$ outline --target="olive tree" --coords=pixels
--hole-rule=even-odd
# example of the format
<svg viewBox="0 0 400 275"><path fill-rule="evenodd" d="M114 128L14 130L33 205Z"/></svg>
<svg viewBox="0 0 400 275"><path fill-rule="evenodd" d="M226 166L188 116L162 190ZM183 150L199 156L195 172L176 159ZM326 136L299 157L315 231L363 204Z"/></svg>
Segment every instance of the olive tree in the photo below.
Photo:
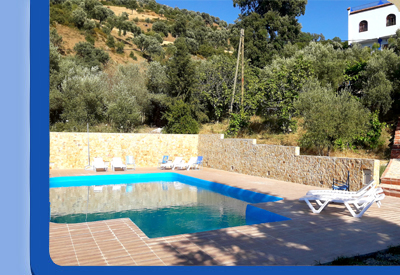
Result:
<svg viewBox="0 0 400 275"><path fill-rule="evenodd" d="M80 8L75 9L72 13L72 20L75 25L79 28L82 28L87 18L87 14L83 9L79 7Z"/></svg>
<svg viewBox="0 0 400 275"><path fill-rule="evenodd" d="M324 149L327 149L329 155L331 150L338 144L344 144L350 146L358 137L362 135L368 130L370 113L349 91L345 89L338 93L329 86L321 86L317 80L313 80L305 84L295 104L299 114L303 116L304 120L303 128L307 131L301 138L301 144L306 147L316 147L321 155Z"/></svg>

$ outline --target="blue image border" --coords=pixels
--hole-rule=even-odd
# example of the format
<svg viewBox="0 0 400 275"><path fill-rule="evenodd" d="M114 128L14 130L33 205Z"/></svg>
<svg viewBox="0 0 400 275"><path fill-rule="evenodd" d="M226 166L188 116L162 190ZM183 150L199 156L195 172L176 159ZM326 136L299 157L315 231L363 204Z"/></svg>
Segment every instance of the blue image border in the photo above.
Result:
<svg viewBox="0 0 400 275"><path fill-rule="evenodd" d="M399 267L314 267L310 266L298 267L287 266L249 267L217 267L204 267L200 266L192 267L97 267L59 266L52 262L49 253L49 138L49 1L31 1L30 8L30 83L31 87L30 96L30 169L29 173L30 181L30 261L32 274L85 274L128 274L137 273L156 274L162 273L185 274L189 273L196 274L229 272L235 274L246 272L259 273L273 272L288 274L308 274L317 271L329 274L362 272L367 274L385 271L395 273Z"/></svg>

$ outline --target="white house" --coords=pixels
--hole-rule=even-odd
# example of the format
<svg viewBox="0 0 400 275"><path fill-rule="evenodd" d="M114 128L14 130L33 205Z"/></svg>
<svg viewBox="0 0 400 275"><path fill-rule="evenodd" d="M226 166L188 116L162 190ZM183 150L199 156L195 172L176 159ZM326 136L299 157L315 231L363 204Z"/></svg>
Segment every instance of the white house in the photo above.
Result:
<svg viewBox="0 0 400 275"><path fill-rule="evenodd" d="M348 8L348 39L349 44L358 43L362 45L371 47L375 43L380 44L384 49L388 44L388 39L396 33L396 30L400 28L400 13L397 7L393 4L385 0L381 0L381 1Z"/></svg>

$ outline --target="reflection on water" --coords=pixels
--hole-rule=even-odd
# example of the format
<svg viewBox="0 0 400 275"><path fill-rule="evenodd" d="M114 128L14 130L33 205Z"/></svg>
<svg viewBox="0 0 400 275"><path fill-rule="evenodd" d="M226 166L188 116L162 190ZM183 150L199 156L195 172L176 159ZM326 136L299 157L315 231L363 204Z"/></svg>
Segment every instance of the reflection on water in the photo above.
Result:
<svg viewBox="0 0 400 275"><path fill-rule="evenodd" d="M51 216L51 221L61 223L73 223L120 218L130 218L149 238L211 230L261 222L248 219L246 220L246 209L247 203L193 186L177 182L154 182L150 183L143 183L110 185L54 188L50 188Z"/></svg>

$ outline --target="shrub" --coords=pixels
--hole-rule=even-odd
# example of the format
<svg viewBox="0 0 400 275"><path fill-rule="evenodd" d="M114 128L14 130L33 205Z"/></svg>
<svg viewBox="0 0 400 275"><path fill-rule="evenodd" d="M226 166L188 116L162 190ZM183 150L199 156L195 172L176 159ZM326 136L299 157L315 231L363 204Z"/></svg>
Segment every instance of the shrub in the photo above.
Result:
<svg viewBox="0 0 400 275"><path fill-rule="evenodd" d="M53 27L50 31L50 41L55 47L59 47L61 46L63 41L62 36L58 34L57 30L54 28Z"/></svg>
<svg viewBox="0 0 400 275"><path fill-rule="evenodd" d="M177 134L198 134L199 130L199 125L196 120L192 116L192 111L189 105L185 103L181 100L177 100L174 104L170 106L169 110L165 113L163 117L168 121L165 127L166 133Z"/></svg>
<svg viewBox="0 0 400 275"><path fill-rule="evenodd" d="M95 44L95 40L94 36L93 36L89 34L88 33L85 37L85 40L91 44L93 45Z"/></svg>
<svg viewBox="0 0 400 275"><path fill-rule="evenodd" d="M74 50L78 59L79 60L83 61L84 64L89 67L94 67L104 65L107 63L110 57L109 56L104 50L96 48L91 44L87 42L79 42L74 46Z"/></svg>
<svg viewBox="0 0 400 275"><path fill-rule="evenodd" d="M247 113L242 110L238 113L231 113L230 118L229 126L227 130L226 135L229 137L236 137L240 131L248 127L250 121L250 117Z"/></svg>
<svg viewBox="0 0 400 275"><path fill-rule="evenodd" d="M113 36L112 35L108 35L107 39L106 44L108 47L113 48L115 47L115 41Z"/></svg>
<svg viewBox="0 0 400 275"><path fill-rule="evenodd" d="M116 52L121 54L124 53L124 43L122 42L120 42L116 44Z"/></svg>
<svg viewBox="0 0 400 275"><path fill-rule="evenodd" d="M129 56L134 60L137 60L137 57L135 56L133 51L131 51Z"/></svg>

